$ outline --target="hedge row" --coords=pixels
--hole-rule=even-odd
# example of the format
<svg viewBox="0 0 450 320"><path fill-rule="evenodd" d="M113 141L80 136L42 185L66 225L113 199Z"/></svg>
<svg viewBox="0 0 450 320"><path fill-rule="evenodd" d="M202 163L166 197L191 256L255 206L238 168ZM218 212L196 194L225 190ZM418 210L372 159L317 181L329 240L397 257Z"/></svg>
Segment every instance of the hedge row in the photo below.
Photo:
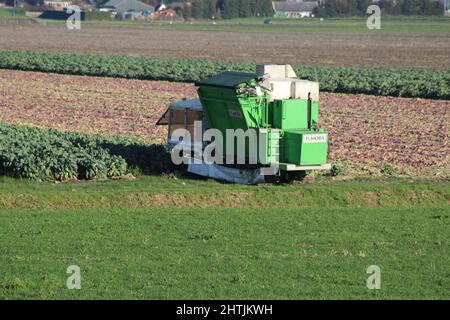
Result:
<svg viewBox="0 0 450 320"><path fill-rule="evenodd" d="M79 75L116 77L151 80L162 80L182 82L193 82L226 70L254 72L254 65L229 62L143 57L113 56L86 54L68 54L21 51L0 51L0 68ZM422 70L408 69L396 70L319 67L295 67L297 74L301 78L320 82L321 90L326 92L357 93L401 97L413 97L439 99L450 99L450 70Z"/></svg>

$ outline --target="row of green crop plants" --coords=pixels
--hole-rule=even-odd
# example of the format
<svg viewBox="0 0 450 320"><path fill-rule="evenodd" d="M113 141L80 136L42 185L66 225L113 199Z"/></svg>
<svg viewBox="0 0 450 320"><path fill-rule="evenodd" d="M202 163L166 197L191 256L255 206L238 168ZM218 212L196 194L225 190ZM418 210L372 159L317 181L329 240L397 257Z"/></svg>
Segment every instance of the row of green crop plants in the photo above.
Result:
<svg viewBox="0 0 450 320"><path fill-rule="evenodd" d="M152 80L162 80L184 82L193 82L226 70L255 72L255 65L220 61L156 58L149 57L111 56L87 54L68 54L22 51L0 51L0 68L79 75L117 77ZM450 99L450 70L426 70L408 69L396 70L344 68L332 67L295 67L297 74L301 78L320 82L321 90L327 92L354 93L401 97L414 97L438 99Z"/></svg>
<svg viewBox="0 0 450 320"><path fill-rule="evenodd" d="M112 177L123 176L130 173L135 174L158 174L173 171L173 167L170 160L170 156L163 146L157 145L147 145L131 138L121 137L108 138L72 132L63 132L52 129L42 129L16 125L0 124L0 176L4 175L19 178L23 178L41 181L60 181L76 179L103 179Z"/></svg>

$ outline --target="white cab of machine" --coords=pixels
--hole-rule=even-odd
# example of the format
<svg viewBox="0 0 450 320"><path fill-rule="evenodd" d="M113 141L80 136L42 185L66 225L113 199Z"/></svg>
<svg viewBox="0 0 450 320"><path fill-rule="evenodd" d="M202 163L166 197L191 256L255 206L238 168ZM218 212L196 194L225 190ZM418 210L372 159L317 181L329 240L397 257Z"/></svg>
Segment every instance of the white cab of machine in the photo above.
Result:
<svg viewBox="0 0 450 320"><path fill-rule="evenodd" d="M256 71L258 76L266 78L270 86L271 94L271 101L275 100L292 99L308 99L309 96L313 102L319 102L319 83L311 81L298 79L296 74L291 65L275 65L257 65Z"/></svg>

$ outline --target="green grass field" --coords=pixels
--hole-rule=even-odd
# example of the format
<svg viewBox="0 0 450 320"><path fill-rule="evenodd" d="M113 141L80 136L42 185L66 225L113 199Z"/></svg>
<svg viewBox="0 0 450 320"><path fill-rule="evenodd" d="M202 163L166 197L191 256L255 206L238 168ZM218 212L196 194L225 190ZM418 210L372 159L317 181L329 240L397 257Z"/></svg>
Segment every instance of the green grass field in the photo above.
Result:
<svg viewBox="0 0 450 320"><path fill-rule="evenodd" d="M15 9L15 10L12 8L0 8L0 18L2 19L6 19L10 17L12 18L16 18L25 17L25 10L21 9Z"/></svg>
<svg viewBox="0 0 450 320"><path fill-rule="evenodd" d="M270 25L264 24L265 18L248 18L242 19L218 20L215 25L212 21L202 20L189 22L177 21L131 21L127 20L123 21L118 20L106 21L83 21L82 23L89 25L158 28L180 30L230 31L247 32L295 32L332 33L336 32L340 33L371 32L427 33L446 33L450 32L450 18L433 16L429 17L419 17L413 16L405 17L390 16L381 18L381 30L369 30L366 25L366 18L345 18L325 19L321 22L319 18L305 19L271 19L274 23ZM42 23L51 24L58 24L65 23L64 21L36 19Z"/></svg>
<svg viewBox="0 0 450 320"><path fill-rule="evenodd" d="M267 25L263 22L268 18L247 18L224 20L218 20L215 25L211 20L195 20L190 22L178 21L133 21L129 20L95 21L84 21L81 23L89 25L112 26L135 27L148 27L181 30L234 31L243 32L323 32L328 33L341 32L345 33L364 32L392 32L421 33L425 32L440 33L446 33L450 32L450 18L441 16L382 16L381 21L381 30L368 30L366 24L366 18L361 17L345 18L326 18L322 21L318 18L289 19L275 18L270 18L274 24ZM22 9L18 9L14 12L12 8L0 8L0 19L17 19L24 18L38 22L42 24L65 24L65 21L57 20L33 18L25 17L25 11Z"/></svg>
<svg viewBox="0 0 450 320"><path fill-rule="evenodd" d="M402 179L335 181L322 178L314 184L246 186L223 184L211 181L164 177L146 177L131 181L108 181L85 183L48 184L0 178L0 298L69 298L208 299L212 298L309 299L375 299L450 298L450 270L449 183L444 181L411 181ZM377 264L381 269L381 290L368 290L366 286L366 268ZM66 284L68 265L78 265L81 270L81 290L67 290Z"/></svg>

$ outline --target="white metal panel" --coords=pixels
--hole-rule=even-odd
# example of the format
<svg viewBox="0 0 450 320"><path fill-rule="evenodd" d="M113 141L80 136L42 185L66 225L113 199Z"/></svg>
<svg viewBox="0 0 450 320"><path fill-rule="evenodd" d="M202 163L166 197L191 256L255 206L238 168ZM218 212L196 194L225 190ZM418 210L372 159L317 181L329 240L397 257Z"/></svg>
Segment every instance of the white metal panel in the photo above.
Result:
<svg viewBox="0 0 450 320"><path fill-rule="evenodd" d="M313 101L318 102L319 100L319 83L317 82L310 81L306 80L294 79L292 83L292 95L291 93L292 98L301 99L308 99L308 93L310 93L310 97Z"/></svg>
<svg viewBox="0 0 450 320"><path fill-rule="evenodd" d="M257 65L256 67L256 71L257 75L261 77L265 75L269 75L269 77L274 78L295 78L297 77L291 65L282 65L269 64L265 65Z"/></svg>
<svg viewBox="0 0 450 320"><path fill-rule="evenodd" d="M271 101L275 100L290 99L291 97L292 91L291 87L292 85L292 81L291 79L281 78L269 78L269 82L271 90Z"/></svg>

